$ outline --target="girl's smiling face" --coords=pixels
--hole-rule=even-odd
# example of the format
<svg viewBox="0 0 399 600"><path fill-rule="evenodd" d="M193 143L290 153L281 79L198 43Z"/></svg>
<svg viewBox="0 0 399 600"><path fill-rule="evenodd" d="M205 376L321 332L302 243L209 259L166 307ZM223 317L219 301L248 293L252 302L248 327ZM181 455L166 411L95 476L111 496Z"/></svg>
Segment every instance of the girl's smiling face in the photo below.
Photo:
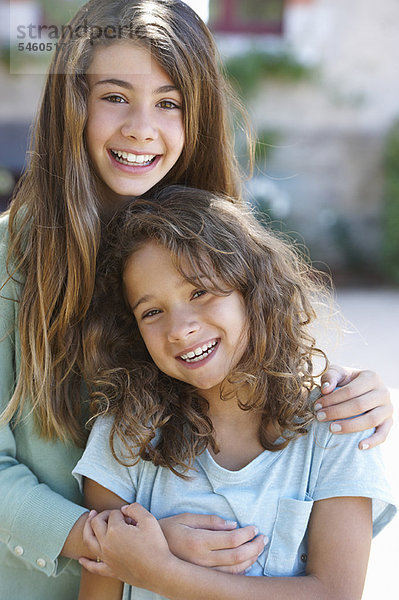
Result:
<svg viewBox="0 0 399 600"><path fill-rule="evenodd" d="M176 163L182 151L184 143L184 132L182 108L182 96L169 76L153 58L148 50L133 42L117 42L107 46L98 47L94 52L93 58L87 73L89 86L88 109L88 118L85 131L88 152L97 174L108 189L118 196L139 196L146 192L162 179Z"/></svg>
<svg viewBox="0 0 399 600"><path fill-rule="evenodd" d="M128 259L123 277L126 296L137 321L141 335L152 358L160 370L174 378L188 383L200 390L206 399L219 398L221 383L242 358L247 342L247 320L243 298L239 292L233 291L228 295L217 295L195 287L184 278L175 267L170 252L161 245L153 241L148 241Z"/></svg>

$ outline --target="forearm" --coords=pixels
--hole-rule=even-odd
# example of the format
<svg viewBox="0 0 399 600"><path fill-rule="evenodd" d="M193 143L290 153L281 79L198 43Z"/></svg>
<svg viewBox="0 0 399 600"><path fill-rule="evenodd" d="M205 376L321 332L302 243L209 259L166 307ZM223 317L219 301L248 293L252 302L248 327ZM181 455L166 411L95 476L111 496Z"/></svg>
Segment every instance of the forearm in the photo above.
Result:
<svg viewBox="0 0 399 600"><path fill-rule="evenodd" d="M57 560L68 536L85 509L54 491L50 486L40 482L35 474L25 464L18 462L15 438L10 428L6 426L0 430L0 541L7 545L10 552L26 563L48 575L53 575L67 564L66 560L60 563ZM36 452L39 462L41 449L45 449L44 443ZM57 484L55 476L52 480Z"/></svg>
<svg viewBox="0 0 399 600"><path fill-rule="evenodd" d="M238 575L232 575L186 563L178 559L174 559L172 564L157 578L150 590L173 600L242 600L242 598L250 598L255 600L329 600L343 598L332 589L328 589L319 579L311 575L290 578L268 577L253 577Z"/></svg>
<svg viewBox="0 0 399 600"><path fill-rule="evenodd" d="M83 569L82 572L78 600L119 600L122 598L123 588L123 584L121 581L106 577L95 576Z"/></svg>
<svg viewBox="0 0 399 600"><path fill-rule="evenodd" d="M258 600L361 600L371 539L371 502L368 498L346 497L328 499L315 502L308 528L308 551L307 574L301 577L254 577L228 574L188 563L172 555L163 538L157 534L157 522L139 505L129 507L131 517L137 521L137 527L130 528L119 521L121 526L114 528L113 522L108 535L131 540L132 572L130 583L150 590L173 600L241 600L245 598Z"/></svg>
<svg viewBox="0 0 399 600"><path fill-rule="evenodd" d="M60 555L69 558L77 560L82 556L90 558L95 558L95 557L83 540L83 530L89 513L87 512L81 515L72 528L67 538L61 551Z"/></svg>
<svg viewBox="0 0 399 600"><path fill-rule="evenodd" d="M229 574L189 563L178 558L172 554L157 520L137 502L119 511L111 511L106 519L95 517L90 525L100 549L102 561L112 569L114 576L136 587L144 588L173 600L239 600L243 598L283 600L356 600L361 598L365 578L371 538L371 500L355 496L322 500L314 503L308 529L308 552L307 575L302 577L253 577ZM106 574L99 564L86 561L85 565L92 574ZM135 525L127 524L126 517L130 518ZM118 552L123 547L123 553Z"/></svg>
<svg viewBox="0 0 399 600"><path fill-rule="evenodd" d="M76 558L80 555L69 552L62 552L62 548L70 536L76 522L80 519L85 509L54 492L43 484L29 485L29 471L21 464L18 471L27 471L27 476L17 476L18 466L15 470L16 477L11 479L14 474L12 468L0 472L0 494L2 498L0 505L1 527L0 538L8 547L10 552L19 557L33 568L37 569L49 576L58 573L67 563L67 558ZM58 560L61 552L65 558L63 562Z"/></svg>

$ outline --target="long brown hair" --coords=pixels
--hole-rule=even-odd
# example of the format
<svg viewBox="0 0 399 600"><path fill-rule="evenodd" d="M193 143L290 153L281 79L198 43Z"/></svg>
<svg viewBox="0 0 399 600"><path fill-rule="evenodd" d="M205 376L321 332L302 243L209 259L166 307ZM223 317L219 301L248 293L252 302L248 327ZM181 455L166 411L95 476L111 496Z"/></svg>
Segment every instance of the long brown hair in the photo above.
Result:
<svg viewBox="0 0 399 600"><path fill-rule="evenodd" d="M90 0L75 16L65 28L50 66L38 115L32 137L29 166L16 189L9 213L9 250L7 266L10 276L22 280L19 308L19 327L21 343L21 368L14 394L0 421L5 422L23 409L26 398L30 398L41 435L83 443L80 421L81 403L81 374L78 367L82 341L80 324L88 308L93 292L97 251L101 235L99 194L85 145L88 87L85 74L98 44L118 43L107 34L113 31L122 39L140 43L148 47L182 93L185 129L185 145L180 158L161 184L169 182L192 185L240 198L239 172L234 155L228 108L238 105L222 75L215 44L207 27L188 6L179 0Z"/></svg>
<svg viewBox="0 0 399 600"><path fill-rule="evenodd" d="M86 377L93 387L93 405L95 414L110 414L114 417L111 444L118 435L127 449L124 460L142 458L175 470L177 466L184 470L208 444L215 448L212 424L207 416L206 403L190 385L176 380L160 371L147 351L130 308L125 300L122 277L127 260L147 241L155 241L170 251L177 269L192 284L213 293L224 294L236 290L242 294L246 309L249 342L242 358L227 380L244 391L238 403L243 410L255 410L262 414L259 439L264 448L270 450L280 449L296 436L304 433L313 415L307 395L315 385L313 357L326 355L317 348L308 326L316 317L313 302L323 289L318 275L293 247L259 224L251 212L225 198L200 190L173 186L162 190L151 201L137 200L123 211L109 229L110 238L100 255L95 296L84 327ZM270 423L283 441L277 445L267 434ZM160 441L153 443L159 429Z"/></svg>

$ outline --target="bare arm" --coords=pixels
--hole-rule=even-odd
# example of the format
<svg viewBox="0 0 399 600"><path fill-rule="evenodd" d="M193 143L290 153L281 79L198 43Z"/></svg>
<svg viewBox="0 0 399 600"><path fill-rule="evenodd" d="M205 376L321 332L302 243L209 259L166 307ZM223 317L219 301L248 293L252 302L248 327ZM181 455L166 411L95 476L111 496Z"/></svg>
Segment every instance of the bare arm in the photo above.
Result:
<svg viewBox="0 0 399 600"><path fill-rule="evenodd" d="M83 537L83 532L89 513L86 512L81 515L72 528L67 538L61 551L60 555L69 558L77 560L83 555L91 558L95 558L95 556L84 542Z"/></svg>
<svg viewBox="0 0 399 600"><path fill-rule="evenodd" d="M78 600L117 600L121 600L123 589L123 584L120 580L109 577L105 577L91 573L84 568L82 571L79 594ZM96 511L105 511L108 509L119 509L124 503L122 499L105 488L89 479L85 478L84 483L84 495L86 505L91 507ZM85 538L96 556L100 556L101 549L92 542L95 540ZM118 550L122 553L124 549L122 544ZM83 553L81 555L88 556Z"/></svg>
<svg viewBox="0 0 399 600"><path fill-rule="evenodd" d="M307 574L303 577L282 578L278 577L247 577L228 574L190 564L177 558L172 554L157 522L144 508L137 504L132 505L123 511L135 521L136 525L127 524L119 511L111 513L107 522L101 519L93 519L92 527L103 550L106 561L113 565L115 546L121 544L125 549L125 554L135 566L131 577L128 582L138 587L144 587L174 600L241 600L249 597L254 600L356 600L361 598L367 566L371 537L371 501L367 499L346 497L323 500L315 503L312 513L309 527L308 560ZM97 565L92 564L90 568L96 570Z"/></svg>
<svg viewBox="0 0 399 600"><path fill-rule="evenodd" d="M174 516L160 519L159 524L167 540L171 552L179 558L198 565L212 568L231 573L242 573L256 561L259 554L263 551L265 542L263 536L257 536L255 528L250 526L237 529L237 524L233 522L227 522L216 515L207 515L185 513ZM88 498L86 505L99 511L120 507L127 502L88 478L85 481L85 492ZM87 512L84 520L77 524L76 543L80 542L81 554L81 564L85 566L85 559L94 559L99 553L98 544L91 532L91 528L85 524L90 524L91 517L87 518ZM102 575L112 577L113 572L104 565ZM85 532L82 540L82 528ZM76 552L77 546L72 549Z"/></svg>
<svg viewBox="0 0 399 600"><path fill-rule="evenodd" d="M224 521L217 516L184 514L162 519L158 522L167 540L171 552L179 557L206 567L213 567L223 571L234 573L243 572L252 565L264 548L263 535L253 539L256 534L255 528L250 526L230 531L217 531ZM110 509L117 509L126 504L124 500L92 480L86 477L84 487L86 505L96 510L82 521L84 548L90 548L89 553L82 552L80 563L85 567L91 564L88 558L103 557L103 549L98 543L92 531L90 524L96 512L102 511L99 517L107 521ZM79 600L94 598L101 600L104 593L104 598L112 600L120 597L121 589L119 581L110 584L111 579L107 579L107 586L104 585L104 577L110 578L115 577L115 571L104 562L94 564L101 567L101 572L95 576L83 570ZM114 549L120 558L116 560L118 567L118 577L123 581L128 581L134 565L122 544ZM228 527L236 527L233 522Z"/></svg>
<svg viewBox="0 0 399 600"><path fill-rule="evenodd" d="M359 449L367 449L378 445L385 441L393 423L392 418L393 409L389 391L377 374L371 371L362 371L331 365L322 378L322 391L323 395L318 402L318 419L324 421L339 420L332 425L341 428L333 432L340 434L367 430L376 427L375 433L359 443ZM356 417L345 421L348 417Z"/></svg>

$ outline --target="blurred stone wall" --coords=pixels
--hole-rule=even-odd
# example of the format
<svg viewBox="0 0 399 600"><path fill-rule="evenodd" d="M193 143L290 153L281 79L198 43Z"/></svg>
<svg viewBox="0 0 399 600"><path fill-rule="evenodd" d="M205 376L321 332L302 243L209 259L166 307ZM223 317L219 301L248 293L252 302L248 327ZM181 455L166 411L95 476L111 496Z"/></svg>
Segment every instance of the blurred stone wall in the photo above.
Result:
<svg viewBox="0 0 399 600"><path fill-rule="evenodd" d="M271 51L287 50L313 71L309 80L290 81L265 78L253 98L246 101L257 132L268 131L276 132L278 141L267 150L267 163L259 165L257 176L249 189L258 197L260 192L272 207L272 218L283 220L288 228L299 232L309 246L314 260L326 261L334 270L362 270L365 274L379 271L381 240L383 236L383 184L382 161L385 138L390 127L399 115L399 2L395 0L308 0L304 2L287 2L283 39L219 38L219 45L225 57L255 48Z"/></svg>

